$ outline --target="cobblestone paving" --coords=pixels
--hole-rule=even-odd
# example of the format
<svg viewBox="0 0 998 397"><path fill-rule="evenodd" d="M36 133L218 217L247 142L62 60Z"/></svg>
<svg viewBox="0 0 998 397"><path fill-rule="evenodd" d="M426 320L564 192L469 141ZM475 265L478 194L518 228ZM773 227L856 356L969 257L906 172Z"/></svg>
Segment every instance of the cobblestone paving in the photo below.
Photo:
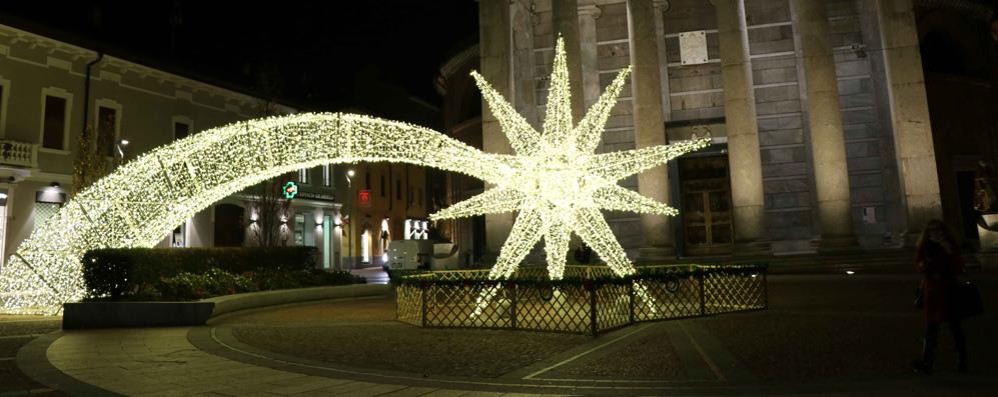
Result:
<svg viewBox="0 0 998 397"><path fill-rule="evenodd" d="M233 327L233 332L240 341L267 350L336 364L415 373L421 376L462 376L492 378L536 362L551 355L590 341L588 336L529 332L512 332L492 330L438 329L417 328L394 320L394 301L390 298L382 298L339 302L313 304L226 318L215 325Z"/></svg>
<svg viewBox="0 0 998 397"><path fill-rule="evenodd" d="M54 396L63 394L46 387L28 377L17 367L16 358L19 349L39 335L57 330L60 326L61 318L49 317L21 316L0 315L0 397L23 395L45 395Z"/></svg>
<svg viewBox="0 0 998 397"><path fill-rule="evenodd" d="M650 380L661 381L708 380L731 380L729 374L769 382L863 381L912 378L909 362L919 354L923 323L921 313L911 307L912 290L918 279L913 275L840 275L774 276L770 283L770 309L766 311L721 315L707 318L674 321L668 326L656 326L632 338L555 366L537 379ZM432 330L396 325L330 326L351 316L349 304L339 308L327 303L227 319L221 326L233 326L239 340L264 349L343 365L347 355L356 366L438 375L491 377L510 367L484 368L474 365L454 365L447 355L457 352L463 362L478 363L498 357L496 343L482 343L479 349L466 347L510 331ZM970 341L972 375L998 376L998 353L998 340L987 336L998 332L998 317L990 314L965 321L964 327ZM367 302L362 305L365 320L391 318L390 303ZM319 318L308 313L322 313L326 325L288 330L277 324L296 318ZM956 360L944 330L939 349L939 371L950 371ZM986 302L998 302L998 280L990 272L978 281ZM393 352L388 360L386 354L346 354L350 349L334 341L355 340L354 350L373 344L378 352ZM539 357L581 345L584 341L545 345L556 349L528 349ZM717 341L718 347L699 352L686 346L706 338ZM530 346L544 334L512 332L520 337L519 343ZM675 323L700 330L701 335L677 330ZM726 356L727 363L706 362L719 355ZM557 334L550 340L564 342L571 337ZM523 366L538 359L533 357L515 364ZM411 348L412 344L433 348L425 350ZM688 351L677 353L676 344ZM309 346L326 352L306 350ZM373 314L383 310L383 318ZM404 362L418 363L413 365L399 365Z"/></svg>
<svg viewBox="0 0 998 397"><path fill-rule="evenodd" d="M50 344L46 359L66 375L126 395L183 395L208 392L227 395L383 395L499 395L504 392L609 395L690 395L957 396L993 396L998 385L998 317L990 313L965 322L972 355L970 375L952 372L951 343L945 331L940 341L939 369L932 377L917 377L906 366L919 353L922 328L920 313L910 307L915 278L908 275L843 275L771 276L770 310L638 325L595 338L505 331L421 329L391 322L393 307L387 299L352 300L275 308L221 318L210 327L67 332ZM976 275L988 311L998 307L998 273ZM458 355L461 360L433 367L439 356ZM474 367L497 357L507 362L500 366ZM510 349L514 344L525 344L526 350ZM510 356L497 356L496 351L515 352Z"/></svg>

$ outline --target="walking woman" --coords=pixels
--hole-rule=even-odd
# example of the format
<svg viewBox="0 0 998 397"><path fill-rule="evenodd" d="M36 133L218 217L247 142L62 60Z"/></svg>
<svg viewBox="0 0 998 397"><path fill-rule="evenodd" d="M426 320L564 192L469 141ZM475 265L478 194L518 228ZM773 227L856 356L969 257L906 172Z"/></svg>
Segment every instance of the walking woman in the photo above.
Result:
<svg viewBox="0 0 998 397"><path fill-rule="evenodd" d="M949 323L958 356L958 370L965 373L967 369L967 355L965 338L961 327L960 320L950 305L952 299L947 300L947 294L952 298L957 282L956 277L963 272L963 264L957 243L953 235L941 220L930 220L923 231L917 244L916 263L919 271L923 276L921 284L922 298L926 319L926 328L921 360L915 360L912 364L916 372L930 374L933 366L940 325L945 322Z"/></svg>

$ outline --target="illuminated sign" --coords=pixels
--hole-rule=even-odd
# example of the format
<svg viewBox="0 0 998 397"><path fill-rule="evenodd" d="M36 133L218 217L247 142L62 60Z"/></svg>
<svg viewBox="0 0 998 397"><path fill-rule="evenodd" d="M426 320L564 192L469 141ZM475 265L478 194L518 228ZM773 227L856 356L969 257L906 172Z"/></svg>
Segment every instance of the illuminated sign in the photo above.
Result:
<svg viewBox="0 0 998 397"><path fill-rule="evenodd" d="M369 208L371 205L371 198L370 189L360 189L358 195L358 206L364 208Z"/></svg>
<svg viewBox="0 0 998 397"><path fill-rule="evenodd" d="M288 181L283 187L283 196L288 200L292 199L297 196L299 191L298 186L294 181Z"/></svg>

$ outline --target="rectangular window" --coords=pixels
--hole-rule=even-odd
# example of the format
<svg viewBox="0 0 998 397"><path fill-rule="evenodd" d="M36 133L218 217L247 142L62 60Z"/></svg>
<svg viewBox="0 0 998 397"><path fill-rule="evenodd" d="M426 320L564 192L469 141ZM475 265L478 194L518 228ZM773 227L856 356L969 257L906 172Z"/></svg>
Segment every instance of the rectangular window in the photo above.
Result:
<svg viewBox="0 0 998 397"><path fill-rule="evenodd" d="M6 102L4 97L5 89L6 87L2 84L0 84L0 129L4 128L3 122L5 114L5 108ZM0 247L0 250L2 250L2 247Z"/></svg>
<svg viewBox="0 0 998 397"><path fill-rule="evenodd" d="M7 205L8 189L0 189L0 258L6 258L4 251L5 244L1 243L6 240L5 239L7 223Z"/></svg>
<svg viewBox="0 0 998 397"><path fill-rule="evenodd" d="M304 168L300 169L299 170L299 174L298 179L301 184L308 184L309 182L308 178L309 170L310 169Z"/></svg>
<svg viewBox="0 0 998 397"><path fill-rule="evenodd" d="M365 183L366 189L370 190L371 186L371 176L370 171L366 171L365 174Z"/></svg>
<svg viewBox="0 0 998 397"><path fill-rule="evenodd" d="M171 237L171 246L181 248L186 246L186 237L187 221L186 221L176 228L174 230Z"/></svg>
<svg viewBox="0 0 998 397"><path fill-rule="evenodd" d="M332 186L331 185L331 180L330 165L326 164L322 166L322 174L323 186L328 187Z"/></svg>
<svg viewBox="0 0 998 397"><path fill-rule="evenodd" d="M385 198L386 194L386 179L384 175L380 175L380 196Z"/></svg>
<svg viewBox="0 0 998 397"><path fill-rule="evenodd" d="M114 156L117 133L116 134L117 120L118 117L116 109L101 106L98 108L97 133L97 143L104 155L109 156Z"/></svg>
<svg viewBox="0 0 998 397"><path fill-rule="evenodd" d="M179 122L174 122L174 138L178 140L185 138L190 135L190 127L188 124Z"/></svg>
<svg viewBox="0 0 998 397"><path fill-rule="evenodd" d="M304 214L296 214L294 219L295 219L294 227L295 245L298 246L303 246L305 242L304 239L305 219Z"/></svg>
<svg viewBox="0 0 998 397"><path fill-rule="evenodd" d="M34 230L40 228L43 224L56 215L61 207L61 204L57 203L41 202L35 202L33 211L34 223Z"/></svg>
<svg viewBox="0 0 998 397"><path fill-rule="evenodd" d="M46 95L44 102L42 147L52 149L63 150L65 134L67 129L67 99L54 96Z"/></svg>

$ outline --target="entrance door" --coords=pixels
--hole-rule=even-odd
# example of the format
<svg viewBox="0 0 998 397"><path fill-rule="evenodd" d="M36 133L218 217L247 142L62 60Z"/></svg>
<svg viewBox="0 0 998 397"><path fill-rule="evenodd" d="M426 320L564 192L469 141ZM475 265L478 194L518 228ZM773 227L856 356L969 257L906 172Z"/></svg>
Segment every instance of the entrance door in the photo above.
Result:
<svg viewBox="0 0 998 397"><path fill-rule="evenodd" d="M957 171L957 184L960 214L961 218L961 227L962 241L965 249L975 250L979 249L980 242L979 241L978 225L977 221L981 214L974 208L975 190L975 172L971 171Z"/></svg>
<svg viewBox="0 0 998 397"><path fill-rule="evenodd" d="M730 183L727 157L723 156L697 157L679 160L680 185L682 198L682 213L684 225L685 245L686 251L692 255L727 253L731 251L733 243L732 210L731 211Z"/></svg>
<svg viewBox="0 0 998 397"><path fill-rule="evenodd" d="M215 207L214 238L214 247L235 247L242 246L245 233L243 223L244 209L238 205L228 204L220 204Z"/></svg>

